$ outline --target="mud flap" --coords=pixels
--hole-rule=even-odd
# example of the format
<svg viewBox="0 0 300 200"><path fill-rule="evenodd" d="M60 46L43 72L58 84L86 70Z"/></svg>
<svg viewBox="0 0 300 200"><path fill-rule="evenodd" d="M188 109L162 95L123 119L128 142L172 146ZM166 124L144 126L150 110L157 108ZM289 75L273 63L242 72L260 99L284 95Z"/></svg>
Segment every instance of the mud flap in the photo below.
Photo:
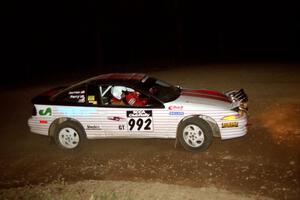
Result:
<svg viewBox="0 0 300 200"><path fill-rule="evenodd" d="M177 149L178 141L177 136L175 139L174 148Z"/></svg>

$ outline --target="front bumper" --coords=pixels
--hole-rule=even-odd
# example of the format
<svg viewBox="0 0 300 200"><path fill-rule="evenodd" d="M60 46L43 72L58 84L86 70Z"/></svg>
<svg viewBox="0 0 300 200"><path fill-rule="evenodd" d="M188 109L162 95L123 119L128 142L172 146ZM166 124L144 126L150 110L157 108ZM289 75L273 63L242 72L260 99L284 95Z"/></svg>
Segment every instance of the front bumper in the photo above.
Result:
<svg viewBox="0 0 300 200"><path fill-rule="evenodd" d="M234 138L241 137L247 134L247 128L248 118L246 114L244 116L236 120L221 120L218 124L220 131L221 139L230 139ZM235 125L237 123L237 127L230 127L230 125ZM228 123L229 125L224 127L224 123Z"/></svg>

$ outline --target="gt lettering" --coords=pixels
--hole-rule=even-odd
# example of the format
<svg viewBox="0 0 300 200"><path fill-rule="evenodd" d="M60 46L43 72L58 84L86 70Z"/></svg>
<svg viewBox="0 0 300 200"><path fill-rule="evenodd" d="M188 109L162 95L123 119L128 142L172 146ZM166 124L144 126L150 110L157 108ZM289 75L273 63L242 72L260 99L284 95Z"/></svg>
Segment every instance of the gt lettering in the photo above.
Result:
<svg viewBox="0 0 300 200"><path fill-rule="evenodd" d="M125 130L125 126L123 125L119 125L119 130Z"/></svg>

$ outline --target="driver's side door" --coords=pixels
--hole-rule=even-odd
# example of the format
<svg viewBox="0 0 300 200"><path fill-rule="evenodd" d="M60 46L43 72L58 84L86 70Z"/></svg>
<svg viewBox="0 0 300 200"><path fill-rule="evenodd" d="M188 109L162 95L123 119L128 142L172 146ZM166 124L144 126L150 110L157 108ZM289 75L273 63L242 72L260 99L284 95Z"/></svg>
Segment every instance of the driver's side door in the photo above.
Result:
<svg viewBox="0 0 300 200"><path fill-rule="evenodd" d="M163 111L164 110L163 106L160 102L153 98L143 94L140 95L144 98L148 98L145 106L118 105L114 105L111 101L112 96L110 91L113 85L99 85L100 96L102 104L98 108L102 116L102 126L105 131L106 137L132 137L136 138L151 137L155 136L155 125L154 120L157 110ZM128 89L134 90L132 87Z"/></svg>

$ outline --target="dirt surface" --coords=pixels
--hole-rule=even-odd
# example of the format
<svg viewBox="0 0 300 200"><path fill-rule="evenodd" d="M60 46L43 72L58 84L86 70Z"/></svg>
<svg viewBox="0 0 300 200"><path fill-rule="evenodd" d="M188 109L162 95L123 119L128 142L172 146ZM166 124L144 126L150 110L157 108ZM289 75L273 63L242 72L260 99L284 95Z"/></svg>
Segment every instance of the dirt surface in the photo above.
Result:
<svg viewBox="0 0 300 200"><path fill-rule="evenodd" d="M172 185L170 184L137 182L121 181L97 181L83 181L72 184L61 184L53 183L46 186L37 186L33 187L27 186L19 188L5 189L0 190L0 197L4 197L8 199L65 199L63 200L84 199L94 200L98 199L109 200L123 199L125 200L140 199L153 200L151 199L162 200L168 199L175 200L180 200L184 199L195 200L199 198L209 200L219 199L242 200L249 200L254 199L269 200L271 199L258 196L234 193L212 187L192 188L194 187Z"/></svg>
<svg viewBox="0 0 300 200"><path fill-rule="evenodd" d="M0 189L4 189L25 186L43 185L56 183L66 185L80 181L91 180L104 180L127 181L172 184L197 188L212 187L232 192L259 197L270 197L276 199L300 199L300 95L299 91L300 83L300 70L296 69L297 65L285 64L242 64L212 65L198 67L192 66L179 67L162 71L157 69L147 73L169 82L191 88L206 88L224 91L237 88L244 88L249 97L250 117L251 126L247 135L241 138L223 141L216 139L207 151L200 153L191 153L180 148L174 149L174 140L160 140L156 139L136 140L97 140L89 141L81 151L65 152L57 149L55 145L49 143L48 138L30 133L27 124L27 120L31 113L30 98L50 87L56 86L64 82L60 80L55 83L12 89L1 89L1 93L0 162Z"/></svg>

